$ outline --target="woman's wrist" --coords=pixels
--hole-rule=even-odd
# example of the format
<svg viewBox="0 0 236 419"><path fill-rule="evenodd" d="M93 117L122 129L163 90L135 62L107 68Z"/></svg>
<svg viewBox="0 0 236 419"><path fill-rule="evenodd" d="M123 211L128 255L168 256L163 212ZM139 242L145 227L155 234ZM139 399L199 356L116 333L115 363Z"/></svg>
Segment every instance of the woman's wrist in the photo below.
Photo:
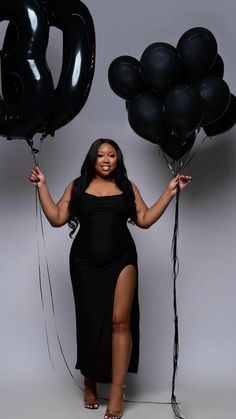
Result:
<svg viewBox="0 0 236 419"><path fill-rule="evenodd" d="M165 192L166 195L169 200L170 198L170 200L174 198L177 192L177 188L173 189L168 187Z"/></svg>
<svg viewBox="0 0 236 419"><path fill-rule="evenodd" d="M40 181L39 180L37 187L38 185L38 189L44 189L46 187L47 189L47 185L45 180L43 183Z"/></svg>

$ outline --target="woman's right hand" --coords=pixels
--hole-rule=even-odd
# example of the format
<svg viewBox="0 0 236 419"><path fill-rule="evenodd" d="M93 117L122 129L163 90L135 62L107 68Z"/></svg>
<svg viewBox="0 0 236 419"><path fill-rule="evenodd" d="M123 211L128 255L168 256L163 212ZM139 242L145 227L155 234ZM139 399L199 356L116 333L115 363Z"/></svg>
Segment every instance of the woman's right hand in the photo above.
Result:
<svg viewBox="0 0 236 419"><path fill-rule="evenodd" d="M44 173L40 170L38 166L35 166L31 171L29 178L29 180L33 185L37 187L41 187L44 184L46 184L46 179Z"/></svg>

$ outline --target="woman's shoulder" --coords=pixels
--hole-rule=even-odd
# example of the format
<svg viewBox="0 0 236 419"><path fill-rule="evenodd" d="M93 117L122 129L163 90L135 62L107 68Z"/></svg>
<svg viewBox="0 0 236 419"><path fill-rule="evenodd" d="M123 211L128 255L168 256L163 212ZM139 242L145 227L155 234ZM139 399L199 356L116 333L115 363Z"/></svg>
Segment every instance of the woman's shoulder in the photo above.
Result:
<svg viewBox="0 0 236 419"><path fill-rule="evenodd" d="M79 185L81 177L78 177L74 179L67 185L66 190L67 188L72 191Z"/></svg>
<svg viewBox="0 0 236 419"><path fill-rule="evenodd" d="M71 182L74 186L74 184L78 184L80 182L81 178L81 176L80 176L76 178Z"/></svg>
<svg viewBox="0 0 236 419"><path fill-rule="evenodd" d="M71 197L73 185L73 181L71 181L65 188L64 192L60 200L62 200L69 201Z"/></svg>
<svg viewBox="0 0 236 419"><path fill-rule="evenodd" d="M130 183L132 187L134 193L139 193L139 190L136 184L131 180L129 180Z"/></svg>
<svg viewBox="0 0 236 419"><path fill-rule="evenodd" d="M140 203L139 204L141 203L144 204L144 202L141 194L136 184L132 181L129 182L131 183L135 198L136 203Z"/></svg>
<svg viewBox="0 0 236 419"><path fill-rule="evenodd" d="M68 183L65 189L65 191L71 191L73 187L74 182L73 179L70 183L69 181L69 185Z"/></svg>

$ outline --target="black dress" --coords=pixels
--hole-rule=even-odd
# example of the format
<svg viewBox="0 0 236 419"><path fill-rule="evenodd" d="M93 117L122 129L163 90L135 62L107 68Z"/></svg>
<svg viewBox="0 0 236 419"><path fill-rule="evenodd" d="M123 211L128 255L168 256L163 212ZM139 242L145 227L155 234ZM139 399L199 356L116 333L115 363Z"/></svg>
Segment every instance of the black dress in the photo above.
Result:
<svg viewBox="0 0 236 419"><path fill-rule="evenodd" d="M84 192L78 200L77 216L80 223L80 227L71 247L70 258L70 270L75 302L77 341L77 361L76 368L81 370L82 374L93 379L97 382L111 382L112 340L112 318L115 287L120 273L124 267L131 264L137 269L137 255L134 242L127 226L129 215L128 205L124 194L105 196L97 196ZM132 305L130 323L132 338L132 350L128 372L137 372L139 355L139 316L138 293L138 281L136 285Z"/></svg>

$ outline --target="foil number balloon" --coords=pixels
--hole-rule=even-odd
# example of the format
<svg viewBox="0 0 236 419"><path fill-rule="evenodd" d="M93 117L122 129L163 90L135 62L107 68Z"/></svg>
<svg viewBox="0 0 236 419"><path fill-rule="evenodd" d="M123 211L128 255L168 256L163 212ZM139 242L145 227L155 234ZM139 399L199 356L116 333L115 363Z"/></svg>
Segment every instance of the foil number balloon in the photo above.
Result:
<svg viewBox="0 0 236 419"><path fill-rule="evenodd" d="M94 74L95 64L95 31L92 17L87 7L80 0L38 0L43 4L50 26L54 26L61 30L63 34L63 57L62 68L58 84L55 90L54 94L52 111L44 129L45 134L53 134L55 130L65 125L77 115L86 103L90 90Z"/></svg>
<svg viewBox="0 0 236 419"><path fill-rule="evenodd" d="M49 134L53 135L55 130L66 124L78 114L84 105L89 94L94 74L95 60L95 32L92 17L86 6L79 0L9 0L0 6L0 20L10 20L6 33L1 54L2 80L3 99L0 96L0 134L9 138L31 138L37 132L42 132L44 136ZM50 26L57 26L63 32L63 61L58 86L54 89L51 73L45 59Z"/></svg>
<svg viewBox="0 0 236 419"><path fill-rule="evenodd" d="M11 24L8 32L8 39L14 39L14 43L9 42L5 39L1 53L2 83L3 99L0 97L0 134L7 137L24 138L30 138L43 124L51 108L53 95L53 81L45 60L45 53L47 46L49 29L43 12L39 5L33 0L21 1L23 0L9 0L2 3L0 7L0 21L5 20L9 20Z"/></svg>

